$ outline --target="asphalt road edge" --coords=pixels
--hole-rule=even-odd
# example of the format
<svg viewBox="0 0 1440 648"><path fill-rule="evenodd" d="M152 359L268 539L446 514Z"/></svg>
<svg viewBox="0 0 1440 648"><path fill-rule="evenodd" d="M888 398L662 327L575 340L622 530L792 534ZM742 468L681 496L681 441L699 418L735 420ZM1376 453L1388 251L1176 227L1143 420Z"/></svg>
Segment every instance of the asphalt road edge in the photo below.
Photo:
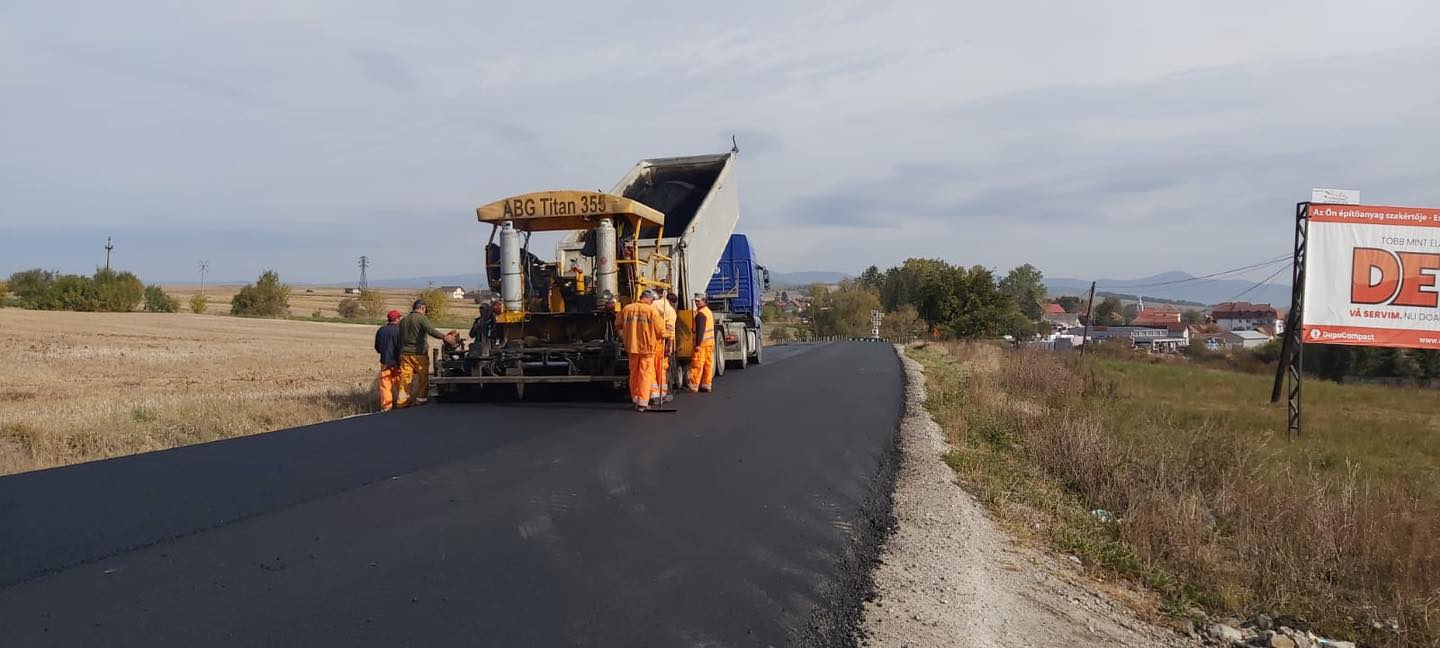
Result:
<svg viewBox="0 0 1440 648"><path fill-rule="evenodd" d="M908 413L904 409L880 457L875 476L865 494L847 545L836 571L840 578L821 589L817 605L802 636L796 638L794 645L831 647L853 647L864 635L862 617L865 603L875 596L874 575L887 541L897 526L893 511L893 498L901 461L900 435L902 422ZM897 359L898 364L904 357L902 351ZM902 362L902 376L906 373Z"/></svg>

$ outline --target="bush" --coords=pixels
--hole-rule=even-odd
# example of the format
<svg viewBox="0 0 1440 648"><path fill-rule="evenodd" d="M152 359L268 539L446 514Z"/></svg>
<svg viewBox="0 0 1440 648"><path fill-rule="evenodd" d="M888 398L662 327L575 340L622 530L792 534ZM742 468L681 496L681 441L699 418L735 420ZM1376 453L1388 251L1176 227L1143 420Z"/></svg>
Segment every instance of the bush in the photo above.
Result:
<svg viewBox="0 0 1440 648"><path fill-rule="evenodd" d="M174 313L179 311L179 301L165 292L159 285L150 285L145 288L144 293L145 310L148 312L167 313Z"/></svg>
<svg viewBox="0 0 1440 648"><path fill-rule="evenodd" d="M358 298L359 312L369 319L378 319L385 313L386 307L384 297L376 290L370 289L362 290Z"/></svg>
<svg viewBox="0 0 1440 648"><path fill-rule="evenodd" d="M85 312L92 312L102 310L102 299L94 281L86 277L75 275L64 275L55 279L32 307L43 310L69 310Z"/></svg>
<svg viewBox="0 0 1440 648"><path fill-rule="evenodd" d="M23 308L39 308L38 304L43 301L49 288L58 276L55 272L45 271L37 268L14 273L10 277L8 283L9 288Z"/></svg>
<svg viewBox="0 0 1440 648"><path fill-rule="evenodd" d="M280 282L278 274L272 270L266 270L260 276L256 283L247 285L240 290L231 302L231 315L257 317L283 317L289 314L289 303L290 287Z"/></svg>
<svg viewBox="0 0 1440 648"><path fill-rule="evenodd" d="M342 298L337 305L337 312L340 317L347 319L355 319L359 314L360 310L360 306L356 299L349 298Z"/></svg>
<svg viewBox="0 0 1440 648"><path fill-rule="evenodd" d="M8 301L9 294L8 285L6 282L0 281L0 307L4 307Z"/></svg>
<svg viewBox="0 0 1440 648"><path fill-rule="evenodd" d="M208 304L208 298L203 294L194 294L189 301L190 308L193 313L200 314L204 313L206 311Z"/></svg>
<svg viewBox="0 0 1440 648"><path fill-rule="evenodd" d="M145 299L145 285L131 272L119 272L109 269L97 269L93 281L99 301L98 310L113 312L130 312Z"/></svg>
<svg viewBox="0 0 1440 648"><path fill-rule="evenodd" d="M1249 350L1249 353L1262 362L1268 364L1277 361L1280 355L1282 343L1282 338L1276 338L1269 341L1264 344Z"/></svg>
<svg viewBox="0 0 1440 648"><path fill-rule="evenodd" d="M449 294L438 288L430 288L417 292L416 298L425 302L428 308L428 318L433 321L437 321L443 319L447 314L451 300Z"/></svg>

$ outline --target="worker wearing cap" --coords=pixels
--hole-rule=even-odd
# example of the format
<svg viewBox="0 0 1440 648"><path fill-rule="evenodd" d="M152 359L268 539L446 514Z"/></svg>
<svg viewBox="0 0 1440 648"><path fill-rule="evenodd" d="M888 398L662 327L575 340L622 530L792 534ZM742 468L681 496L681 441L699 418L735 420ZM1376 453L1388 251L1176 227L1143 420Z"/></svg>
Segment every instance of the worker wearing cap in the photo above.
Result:
<svg viewBox="0 0 1440 648"><path fill-rule="evenodd" d="M379 328L376 333L374 347L380 358L379 387L380 393L379 403L381 412L389 411L394 406L394 392L401 379L400 338L399 322L402 316L397 309L387 312L387 323Z"/></svg>
<svg viewBox="0 0 1440 648"><path fill-rule="evenodd" d="M704 294L696 293L693 298L695 311L694 320L694 337L695 343L689 377L689 389L692 393L699 391L710 392L712 388L712 377L714 366L714 316L707 303Z"/></svg>
<svg viewBox="0 0 1440 648"><path fill-rule="evenodd" d="M663 319L653 305L655 294L648 290L642 293L640 300L625 306L619 316L622 341L628 356L629 374L629 389L632 402L638 411L646 411L652 402L660 398L659 384L655 380L656 373L655 369L657 358L663 350Z"/></svg>
<svg viewBox="0 0 1440 648"><path fill-rule="evenodd" d="M663 326L663 339L662 350L656 361L656 381L660 387L660 401L651 405L657 405L674 399L670 392L669 375L670 359L675 349L677 312L670 300L676 299L672 292L668 294L664 288L658 288L654 306L661 317Z"/></svg>
<svg viewBox="0 0 1440 648"><path fill-rule="evenodd" d="M428 399L428 381L429 365L427 336L443 340L449 344L455 344L455 336L443 334L431 324L427 316L428 308L424 300L416 300L412 306L412 312L399 321L401 370L400 381L400 390L396 405L397 408L406 408L413 404L425 404Z"/></svg>

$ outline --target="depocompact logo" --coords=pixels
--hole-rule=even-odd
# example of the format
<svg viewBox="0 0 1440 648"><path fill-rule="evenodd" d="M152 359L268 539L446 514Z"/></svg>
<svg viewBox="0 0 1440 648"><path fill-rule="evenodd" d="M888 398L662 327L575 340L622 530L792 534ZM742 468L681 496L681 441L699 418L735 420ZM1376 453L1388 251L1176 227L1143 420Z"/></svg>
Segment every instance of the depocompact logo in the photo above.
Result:
<svg viewBox="0 0 1440 648"><path fill-rule="evenodd" d="M1329 341L1364 342L1376 342L1376 335L1373 333L1362 333L1350 331L1335 331L1325 330L1318 328L1311 328L1309 332L1309 336L1312 341L1322 342Z"/></svg>

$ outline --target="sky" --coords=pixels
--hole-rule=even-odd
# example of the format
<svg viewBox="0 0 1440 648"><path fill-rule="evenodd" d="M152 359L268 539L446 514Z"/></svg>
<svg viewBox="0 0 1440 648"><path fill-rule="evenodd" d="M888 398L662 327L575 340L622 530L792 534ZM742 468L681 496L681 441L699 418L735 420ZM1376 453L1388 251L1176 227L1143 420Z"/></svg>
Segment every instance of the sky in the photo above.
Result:
<svg viewBox="0 0 1440 648"><path fill-rule="evenodd" d="M353 282L358 255L371 257L371 278L479 272L489 228L475 222L473 208L508 195L553 188L610 188L639 159L726 151L737 137L741 224L773 271L858 271L923 256L1004 270L1028 261L1051 276L1133 278L1176 269L1203 275L1289 253L1295 206L1314 187L1358 189L1367 204L1440 206L1440 50L1435 40L1440 4L1430 1L917 1L543 2L87 2L8 0L0 5L0 275L36 266L86 274L103 261L105 237L114 237L114 264L154 282L196 282L198 260L209 260L211 280L246 280L271 267L293 282Z"/></svg>

